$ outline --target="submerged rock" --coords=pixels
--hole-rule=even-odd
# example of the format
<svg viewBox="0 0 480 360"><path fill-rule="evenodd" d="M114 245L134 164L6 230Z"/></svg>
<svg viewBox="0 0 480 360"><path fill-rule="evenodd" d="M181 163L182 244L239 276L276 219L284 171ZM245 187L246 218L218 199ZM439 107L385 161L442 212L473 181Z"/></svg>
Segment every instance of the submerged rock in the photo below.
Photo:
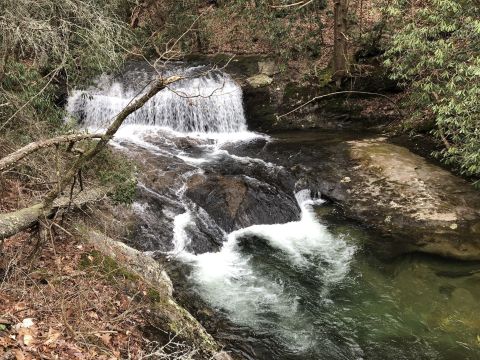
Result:
<svg viewBox="0 0 480 360"><path fill-rule="evenodd" d="M185 195L202 208L214 219L221 228L227 232L257 224L265 224L284 223L299 220L300 216L300 210L296 201L293 196L282 191L275 187L246 176L238 175L209 175L211 176L198 174L189 178Z"/></svg>

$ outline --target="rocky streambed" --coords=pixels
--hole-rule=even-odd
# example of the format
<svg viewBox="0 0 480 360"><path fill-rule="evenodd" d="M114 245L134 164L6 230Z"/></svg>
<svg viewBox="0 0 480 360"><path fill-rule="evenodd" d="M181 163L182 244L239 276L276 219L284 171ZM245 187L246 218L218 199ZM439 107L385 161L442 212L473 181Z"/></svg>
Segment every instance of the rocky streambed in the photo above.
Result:
<svg viewBox="0 0 480 360"><path fill-rule="evenodd" d="M150 253L167 268L176 288L175 297L239 358L278 359L357 358L362 357L384 359L394 350L400 360L415 357L448 359L452 356L470 356L477 352L476 331L478 324L467 319L479 310L475 300L480 279L478 263L422 257L420 253L440 255L452 259L477 260L479 255L477 233L479 196L470 184L408 150L374 134L350 134L322 131L297 131L273 134L270 138L256 137L243 141L216 141L149 131L145 138L149 146L125 139L117 142L141 165L136 227L130 241L135 247ZM292 196L306 189L310 193L303 200Z"/></svg>

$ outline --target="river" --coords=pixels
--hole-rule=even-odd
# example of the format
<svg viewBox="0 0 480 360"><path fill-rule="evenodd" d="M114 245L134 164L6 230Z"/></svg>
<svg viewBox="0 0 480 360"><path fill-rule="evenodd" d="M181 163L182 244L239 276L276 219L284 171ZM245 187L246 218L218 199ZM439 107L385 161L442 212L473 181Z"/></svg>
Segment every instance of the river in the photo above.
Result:
<svg viewBox="0 0 480 360"><path fill-rule="evenodd" d="M249 132L243 112L241 88L226 74L201 67L191 68L182 64L163 72L164 76L179 71L188 78L154 97L143 109L130 116L115 138L114 146L144 163L145 173L139 175L139 196L133 206L140 220L131 242L145 253L172 264L172 277L185 306L193 311L210 312L212 318L225 319L206 326L237 356L250 359L480 359L480 266L475 263L462 263L413 254L392 258L384 239L368 227L345 218L338 207L322 197L315 188L315 182L322 179L322 165L332 160L328 156L329 145L368 135L316 131L290 132L268 135ZM154 74L150 68L132 64L122 76L101 78L93 88L72 93L67 110L89 129L102 129L148 82ZM315 179L302 177L302 168L316 168ZM201 305L192 305L196 297Z"/></svg>

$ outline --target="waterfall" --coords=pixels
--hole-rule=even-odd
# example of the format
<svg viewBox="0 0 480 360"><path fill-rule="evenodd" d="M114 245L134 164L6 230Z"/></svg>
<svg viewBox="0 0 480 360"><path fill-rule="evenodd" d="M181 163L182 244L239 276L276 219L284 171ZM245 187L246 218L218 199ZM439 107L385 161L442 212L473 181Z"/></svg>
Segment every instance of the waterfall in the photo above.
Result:
<svg viewBox="0 0 480 360"><path fill-rule="evenodd" d="M132 232L135 244L147 254L161 254L188 273L188 282L208 305L225 313L233 323L250 328L286 345L291 352L307 353L318 344L318 318L330 312L331 296L349 281L350 267L356 248L341 235L336 234L318 220L315 209L323 203L307 189L293 193L298 182L282 164L277 164L274 145L274 158L267 156L274 141L265 135L248 132L243 109L241 88L228 74L204 67L183 67L178 64L161 72L161 76L182 75L184 79L159 92L140 109L129 116L111 143L142 164L137 201L133 206L137 224ZM100 77L89 89L72 91L66 110L86 129L105 129L120 111L137 96L146 90L150 82L159 74L152 67L137 65L126 69L121 75Z"/></svg>
<svg viewBox="0 0 480 360"><path fill-rule="evenodd" d="M179 65L159 73L162 77L166 77L176 74L186 78L173 84L158 93L139 110L132 114L126 119L125 124L146 125L167 128L182 133L230 133L243 132L247 130L242 101L242 91L239 85L227 74L218 70L212 70L205 67L194 67L184 68ZM117 114L137 95L142 92L155 77L159 75L153 68L129 68L121 77L103 76L97 80L96 85L86 90L74 90L68 100L67 111L77 119L81 125L87 128L106 128Z"/></svg>

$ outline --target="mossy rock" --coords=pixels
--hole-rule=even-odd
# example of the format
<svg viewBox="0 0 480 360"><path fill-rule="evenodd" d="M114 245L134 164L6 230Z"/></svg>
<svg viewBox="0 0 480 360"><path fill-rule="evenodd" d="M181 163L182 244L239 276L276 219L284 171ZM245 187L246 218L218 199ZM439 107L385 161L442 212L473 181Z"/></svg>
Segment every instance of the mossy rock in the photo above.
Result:
<svg viewBox="0 0 480 360"><path fill-rule="evenodd" d="M249 85L254 88L259 88L268 86L268 85L272 84L273 80L270 76L263 74L259 74L248 78L246 80Z"/></svg>
<svg viewBox="0 0 480 360"><path fill-rule="evenodd" d="M203 352L213 354L220 350L219 346L213 338L193 316L185 309L179 305L171 298L162 298L154 304L152 308L152 315L151 320L153 324L157 324L163 329L167 330L178 337L179 339L187 341L194 344L198 348L202 350Z"/></svg>
<svg viewBox="0 0 480 360"><path fill-rule="evenodd" d="M90 270L94 269L99 270L102 274L106 275L109 280L125 279L132 281L139 281L140 277L121 266L112 258L104 255L100 252L96 250L91 250L93 251L83 254L82 255L80 261L80 268L83 270Z"/></svg>

